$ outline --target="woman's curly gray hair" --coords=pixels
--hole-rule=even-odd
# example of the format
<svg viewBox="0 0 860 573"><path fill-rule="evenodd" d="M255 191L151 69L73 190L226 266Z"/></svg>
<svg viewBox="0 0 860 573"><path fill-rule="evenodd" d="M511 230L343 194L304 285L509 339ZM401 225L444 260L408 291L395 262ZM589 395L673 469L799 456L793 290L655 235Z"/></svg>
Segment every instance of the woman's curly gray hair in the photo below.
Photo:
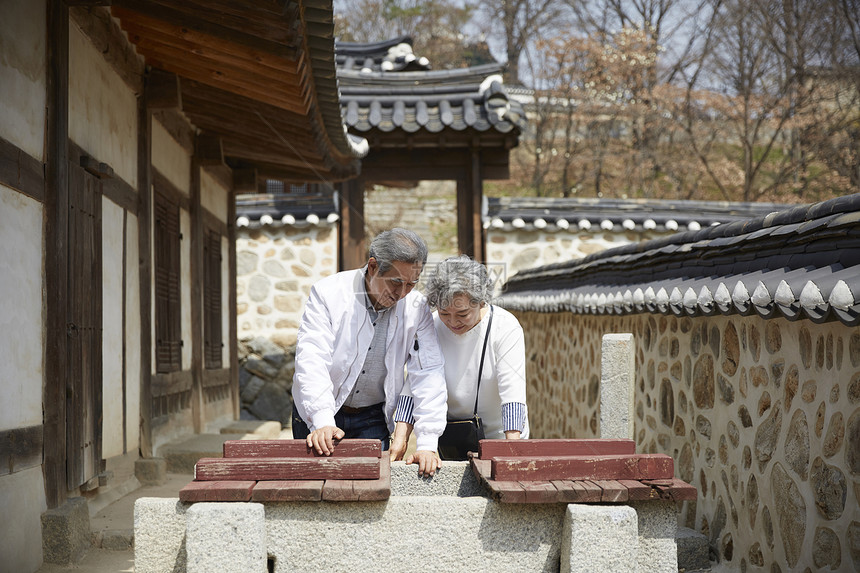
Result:
<svg viewBox="0 0 860 573"><path fill-rule="evenodd" d="M429 279L425 288L425 294L431 307L436 308L445 308L450 305L454 297L459 294L465 294L473 304L489 303L492 297L492 284L487 267L465 255L447 258L436 265L435 271Z"/></svg>

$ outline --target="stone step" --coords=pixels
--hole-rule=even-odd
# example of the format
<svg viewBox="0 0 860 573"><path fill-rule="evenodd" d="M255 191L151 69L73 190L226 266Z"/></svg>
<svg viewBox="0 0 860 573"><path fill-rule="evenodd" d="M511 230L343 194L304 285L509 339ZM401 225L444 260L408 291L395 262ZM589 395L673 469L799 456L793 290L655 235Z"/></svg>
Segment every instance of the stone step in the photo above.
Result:
<svg viewBox="0 0 860 573"><path fill-rule="evenodd" d="M711 570L711 564L709 558L709 545L708 538L701 533L689 528L679 526L676 534L676 538L678 557L678 564L679 572L690 573L704 573Z"/></svg>
<svg viewBox="0 0 860 573"><path fill-rule="evenodd" d="M199 434L184 438L165 444L158 449L158 456L165 459L168 473L188 474L193 475L195 465L200 458L222 457L223 443L228 440L246 439L249 434L239 433L235 434L225 433L223 434Z"/></svg>

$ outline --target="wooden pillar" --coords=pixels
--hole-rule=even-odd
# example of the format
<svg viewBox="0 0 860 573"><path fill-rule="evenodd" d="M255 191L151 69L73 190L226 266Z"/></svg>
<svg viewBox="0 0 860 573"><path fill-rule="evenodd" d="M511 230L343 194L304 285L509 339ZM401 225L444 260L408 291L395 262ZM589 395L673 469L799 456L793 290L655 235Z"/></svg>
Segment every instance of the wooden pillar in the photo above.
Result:
<svg viewBox="0 0 860 573"><path fill-rule="evenodd" d="M46 212L45 239L46 256L45 269L47 327L46 332L44 408L44 474L47 508L52 509L64 503L67 497L66 480L66 460L67 342L68 281L68 126L69 20L68 7L60 0L50 0L47 5L47 88L45 208Z"/></svg>
<svg viewBox="0 0 860 573"><path fill-rule="evenodd" d="M191 404L193 427L196 434L202 433L205 426L205 399L203 393L203 339L204 335L203 316L203 280L204 234L202 220L201 193L201 170L198 154L199 142L195 142L195 148L191 163L189 214L190 218L190 248L191 300L191 375L192 379L191 396Z"/></svg>
<svg viewBox="0 0 860 573"><path fill-rule="evenodd" d="M236 245L237 239L236 216L236 196L235 191L231 190L228 197L228 213L227 218L228 240L228 272L229 276L228 285L229 292L228 299L229 326L228 331L230 385L234 419L239 419L241 406L238 377L237 303L237 258Z"/></svg>
<svg viewBox="0 0 860 573"><path fill-rule="evenodd" d="M479 149L471 149L470 155L464 179L457 179L457 203L458 223L457 232L459 253L471 256L478 261L484 261L485 257L484 237L481 216L481 210L483 197L482 188L483 178L482 180L480 153Z"/></svg>
<svg viewBox="0 0 860 573"><path fill-rule="evenodd" d="M338 258L339 270L346 270L360 268L366 263L366 253L364 223L364 181L361 177L340 183L340 199L339 203L340 219Z"/></svg>
<svg viewBox="0 0 860 573"><path fill-rule="evenodd" d="M153 374L152 355L152 252L152 213L153 205L151 167L151 150L152 116L148 103L148 84L138 99L138 140L137 144L138 164L137 190L138 194L138 233L140 300L140 422L139 437L141 458L152 458L154 453L152 439L152 378Z"/></svg>

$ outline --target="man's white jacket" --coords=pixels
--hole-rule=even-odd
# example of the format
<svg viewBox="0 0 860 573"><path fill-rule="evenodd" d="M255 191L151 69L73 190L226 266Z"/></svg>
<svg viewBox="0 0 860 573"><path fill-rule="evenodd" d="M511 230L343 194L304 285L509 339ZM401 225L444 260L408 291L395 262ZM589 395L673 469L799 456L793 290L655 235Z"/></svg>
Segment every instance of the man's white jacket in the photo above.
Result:
<svg viewBox="0 0 860 573"><path fill-rule="evenodd" d="M312 287L298 331L294 380L292 394L298 413L312 430L335 425L334 416L351 393L359 376L374 335L374 329L365 305L364 269L338 273L323 279ZM445 429L447 414L447 393L443 362L432 317L424 296L413 290L391 310L386 346L385 361L387 372L384 384L386 419L391 432L394 428L393 414L400 394L412 395L414 402L415 433L418 450L436 450L438 438Z"/></svg>

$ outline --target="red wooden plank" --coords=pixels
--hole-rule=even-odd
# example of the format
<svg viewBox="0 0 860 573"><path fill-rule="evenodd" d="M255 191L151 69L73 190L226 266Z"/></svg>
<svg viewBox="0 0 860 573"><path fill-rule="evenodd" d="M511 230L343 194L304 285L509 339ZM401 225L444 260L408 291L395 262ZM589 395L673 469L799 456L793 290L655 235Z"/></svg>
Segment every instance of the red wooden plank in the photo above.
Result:
<svg viewBox="0 0 860 573"><path fill-rule="evenodd" d="M340 480L330 479L325 481L322 490L322 501L380 501L387 500L390 496L391 483L390 478L390 463L384 459L380 465L380 477L376 480Z"/></svg>
<svg viewBox="0 0 860 573"><path fill-rule="evenodd" d="M601 488L602 492L600 502L625 502L628 498L628 489L615 480L590 480L596 485Z"/></svg>
<svg viewBox="0 0 860 573"><path fill-rule="evenodd" d="M307 501L320 501L322 497L322 491L324 480L284 480L280 481L258 481L251 492L251 500L257 502Z"/></svg>
<svg viewBox="0 0 860 573"><path fill-rule="evenodd" d="M180 490L179 495L180 502L199 502L210 501L233 502L244 502L250 500L252 489L256 482L252 481L192 481Z"/></svg>
<svg viewBox="0 0 860 573"><path fill-rule="evenodd" d="M478 481L482 483L486 482L486 480L490 479L491 473L491 460L482 460L474 457L470 459L473 473Z"/></svg>
<svg viewBox="0 0 860 573"><path fill-rule="evenodd" d="M656 490L662 499L670 499L674 501L694 500L697 499L697 491L695 487L679 479L669 479L667 480L643 480L643 483L650 486Z"/></svg>
<svg viewBox="0 0 860 573"><path fill-rule="evenodd" d="M635 454L635 442L631 439L559 439L491 440L480 440L479 446L480 458L485 459L490 459L498 457L507 457L526 456L531 457L585 455L624 455Z"/></svg>
<svg viewBox="0 0 860 573"><path fill-rule="evenodd" d="M579 503L596 501L590 493L590 491L585 489L579 482L568 480L553 480L551 482L559 492L559 501L566 503Z"/></svg>
<svg viewBox="0 0 860 573"><path fill-rule="evenodd" d="M317 458L204 458L199 460L195 467L195 480L200 481L227 480L253 480L260 481L283 480L348 479L378 479L380 475L380 458L340 457L319 457Z"/></svg>
<svg viewBox="0 0 860 573"><path fill-rule="evenodd" d="M490 490L494 499L504 503L526 503L526 493L521 484L517 482L509 481L500 482L488 479L485 483Z"/></svg>
<svg viewBox="0 0 860 573"><path fill-rule="evenodd" d="M598 456L550 456L538 458L530 457L497 457L492 460L492 478L497 481L545 481L569 479L574 480L607 479L655 479L672 478L674 471L673 458L664 454L636 454L632 455Z"/></svg>
<svg viewBox="0 0 860 573"><path fill-rule="evenodd" d="M337 443L331 456L320 456L311 448L307 447L305 440L227 440L223 446L223 458L288 457L310 458L317 457L372 457L381 458L382 454L381 441L373 439L344 439Z"/></svg>
<svg viewBox="0 0 860 573"><path fill-rule="evenodd" d="M651 486L636 480L616 480L622 485L628 489L628 501L644 501L660 499L659 493L651 487Z"/></svg>
<svg viewBox="0 0 860 573"><path fill-rule="evenodd" d="M527 482L519 482L525 493L525 503L556 503L561 501L561 495L557 488L551 483L547 481L531 481Z"/></svg>
<svg viewBox="0 0 860 573"><path fill-rule="evenodd" d="M579 486L583 488L583 501L595 503L601 501L602 493L602 489L594 483L588 480L581 480L576 482Z"/></svg>

